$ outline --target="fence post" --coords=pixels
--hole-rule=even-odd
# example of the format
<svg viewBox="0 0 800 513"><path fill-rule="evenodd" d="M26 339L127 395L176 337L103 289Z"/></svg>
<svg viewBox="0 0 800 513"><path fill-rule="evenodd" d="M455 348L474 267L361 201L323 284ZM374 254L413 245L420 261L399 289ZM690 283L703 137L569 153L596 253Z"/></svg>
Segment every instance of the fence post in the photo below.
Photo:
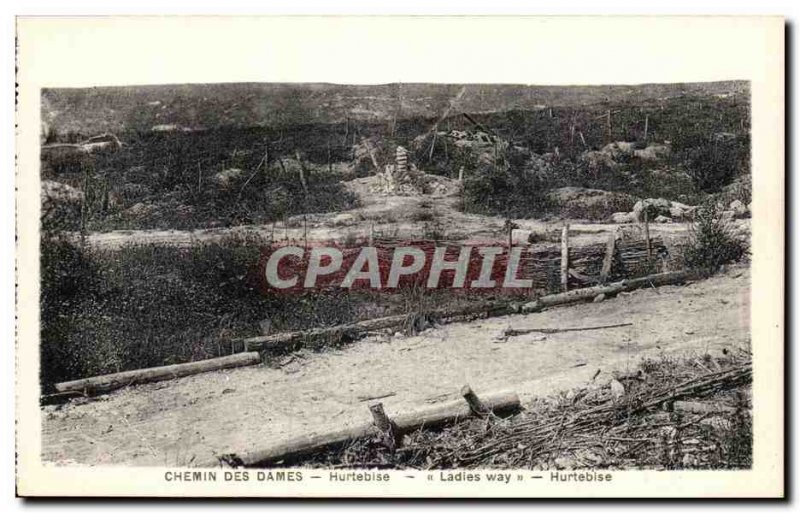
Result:
<svg viewBox="0 0 800 513"><path fill-rule="evenodd" d="M482 402L467 383L461 390L461 394L469 405L472 412L479 417L485 417L491 412Z"/></svg>
<svg viewBox="0 0 800 513"><path fill-rule="evenodd" d="M650 237L649 232L649 225L648 212L645 206L644 213L644 227L646 243L647 251L647 260L649 265L652 256L652 249Z"/></svg>
<svg viewBox="0 0 800 513"><path fill-rule="evenodd" d="M384 410L383 405L381 402L368 406L373 418L373 420L375 425L381 433L382 442L393 452L398 446L399 439L397 431L393 422L389 419Z"/></svg>
<svg viewBox="0 0 800 513"><path fill-rule="evenodd" d="M563 291L568 291L569 251L569 224L566 224L562 230L562 235L561 240L562 244L561 249L561 286Z"/></svg>
<svg viewBox="0 0 800 513"><path fill-rule="evenodd" d="M610 233L608 241L601 271L601 283L606 283L610 275L616 250L616 244L619 228L617 228Z"/></svg>

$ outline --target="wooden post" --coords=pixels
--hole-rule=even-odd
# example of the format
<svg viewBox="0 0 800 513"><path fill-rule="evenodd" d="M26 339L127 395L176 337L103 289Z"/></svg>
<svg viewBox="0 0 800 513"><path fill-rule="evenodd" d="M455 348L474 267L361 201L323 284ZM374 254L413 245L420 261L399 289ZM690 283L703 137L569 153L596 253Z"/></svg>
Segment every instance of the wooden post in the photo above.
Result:
<svg viewBox="0 0 800 513"><path fill-rule="evenodd" d="M332 172L331 151L330 136L327 142L327 156L328 170L330 174Z"/></svg>
<svg viewBox="0 0 800 513"><path fill-rule="evenodd" d="M459 183L463 183L464 166L459 167L458 178Z"/></svg>
<svg viewBox="0 0 800 513"><path fill-rule="evenodd" d="M649 125L649 115L646 115L645 121L644 134L644 140L645 144L647 142Z"/></svg>
<svg viewBox="0 0 800 513"><path fill-rule="evenodd" d="M568 291L569 251L569 224L566 224L562 230L561 244L562 242L561 251L561 286L563 291Z"/></svg>
<svg viewBox="0 0 800 513"><path fill-rule="evenodd" d="M301 185L303 189L306 194L308 193L308 187L305 175L305 167L299 151L295 151L295 155L299 165L300 173L300 179Z"/></svg>
<svg viewBox="0 0 800 513"><path fill-rule="evenodd" d="M470 386L467 384L461 388L461 394L469 405L472 412L477 416L484 417L490 413L490 410L486 407L472 390Z"/></svg>
<svg viewBox="0 0 800 513"><path fill-rule="evenodd" d="M434 150L437 137L437 134L434 130L433 134L428 157L428 162L430 162L431 161Z"/></svg>
<svg viewBox="0 0 800 513"><path fill-rule="evenodd" d="M606 283L611 272L615 251L616 253L616 244L618 233L618 227L609 236L606 248L606 251L601 271L601 283Z"/></svg>
<svg viewBox="0 0 800 513"><path fill-rule="evenodd" d="M304 212L303 216L304 234L303 233L304 239L304 248L306 249L308 248L307 229L307 216Z"/></svg>
<svg viewBox="0 0 800 513"><path fill-rule="evenodd" d="M376 173L380 173L380 168L371 143L368 138L362 137L362 143L366 148L372 164L374 169L375 169Z"/></svg>
<svg viewBox="0 0 800 513"><path fill-rule="evenodd" d="M611 115L611 111L609 108L607 111L607 138L608 142L612 142L612 132Z"/></svg>
<svg viewBox="0 0 800 513"><path fill-rule="evenodd" d="M649 226L648 211L646 206L644 212L644 226L645 236L647 251L647 258L649 263L652 257L652 247L649 232Z"/></svg>
<svg viewBox="0 0 800 513"><path fill-rule="evenodd" d="M375 425L381 433L381 437L384 444L393 452L398 447L399 437L394 423L390 420L386 414L381 402L369 406L373 419Z"/></svg>

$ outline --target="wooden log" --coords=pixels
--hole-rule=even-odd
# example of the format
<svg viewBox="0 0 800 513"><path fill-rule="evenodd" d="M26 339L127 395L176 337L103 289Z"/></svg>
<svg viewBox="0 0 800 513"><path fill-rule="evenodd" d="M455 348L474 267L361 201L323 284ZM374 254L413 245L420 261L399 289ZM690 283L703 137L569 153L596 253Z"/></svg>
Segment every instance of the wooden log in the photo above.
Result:
<svg viewBox="0 0 800 513"><path fill-rule="evenodd" d="M640 278L625 280L613 284L596 286L582 289L578 289L564 293L555 294L541 297L535 302L541 307L549 307L569 304L593 299L595 297L600 294L613 295L623 291L631 290L649 285L657 286L678 283L691 279L694 275L687 271L679 271L652 275Z"/></svg>
<svg viewBox="0 0 800 513"><path fill-rule="evenodd" d="M699 414L722 413L732 414L736 412L736 408L730 406L690 401L675 401L673 404L673 409L678 412Z"/></svg>
<svg viewBox="0 0 800 513"><path fill-rule="evenodd" d="M45 394L40 397L40 405L42 406L54 404L60 404L68 401L71 399L81 397L85 397L83 393L75 391L71 391L69 392L60 392L49 394Z"/></svg>
<svg viewBox="0 0 800 513"><path fill-rule="evenodd" d="M200 464L199 467L216 467L225 464L225 461L235 461L240 465L246 467L270 466L286 460L291 460L321 451L339 447L354 440L374 436L379 432L371 421L350 428L318 434L311 434L299 437L261 449L249 451L219 460ZM392 419L399 435L425 428L433 428L466 419L473 415L471 408L464 400L457 400L398 415ZM497 415L510 414L520 409L520 400L515 392L501 392L492 394L486 394L483 398L483 403L489 411Z"/></svg>
<svg viewBox="0 0 800 513"><path fill-rule="evenodd" d="M402 328L408 319L406 314L397 315L365 320L350 324L310 330L281 333L244 339L244 346L246 351L286 351L323 344L336 343L357 339L372 331ZM440 322L450 322L477 315L484 315L488 316L505 315L512 312L511 301L482 301L474 304L430 311L430 316Z"/></svg>
<svg viewBox="0 0 800 513"><path fill-rule="evenodd" d="M562 229L561 246L561 285L562 291L566 292L568 289L569 252L569 226L568 224Z"/></svg>
<svg viewBox="0 0 800 513"><path fill-rule="evenodd" d="M167 380L185 376L224 369L258 364L261 360L259 353L255 352L246 352L223 357L208 359L195 362L143 369L98 376L55 384L56 392L81 392L85 394L100 393L132 385Z"/></svg>

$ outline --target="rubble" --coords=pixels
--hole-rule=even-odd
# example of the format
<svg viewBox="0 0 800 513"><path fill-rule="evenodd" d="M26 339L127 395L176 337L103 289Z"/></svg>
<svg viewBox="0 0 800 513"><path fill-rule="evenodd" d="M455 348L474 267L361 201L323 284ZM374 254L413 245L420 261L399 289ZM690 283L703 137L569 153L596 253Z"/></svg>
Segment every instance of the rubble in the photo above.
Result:
<svg viewBox="0 0 800 513"><path fill-rule="evenodd" d="M691 219L696 208L676 201L672 201L662 198L650 198L641 200L634 206L633 213L637 222L644 222L644 211L647 210L649 220L654 220L660 216L664 216L673 220L682 221Z"/></svg>

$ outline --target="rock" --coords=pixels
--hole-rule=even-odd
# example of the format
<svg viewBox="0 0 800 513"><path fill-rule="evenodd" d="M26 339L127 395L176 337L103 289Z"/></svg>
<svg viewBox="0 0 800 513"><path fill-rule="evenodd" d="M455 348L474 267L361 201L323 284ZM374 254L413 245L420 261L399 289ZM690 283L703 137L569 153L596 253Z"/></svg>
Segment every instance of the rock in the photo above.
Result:
<svg viewBox="0 0 800 513"><path fill-rule="evenodd" d="M610 383L611 392L614 399L618 399L622 398L625 394L625 389L623 385L618 380L614 379Z"/></svg>
<svg viewBox="0 0 800 513"><path fill-rule="evenodd" d="M355 224L356 220L355 215L348 213L340 213L335 216L331 219L331 223L335 226L339 226L350 225Z"/></svg>
<svg viewBox="0 0 800 513"><path fill-rule="evenodd" d="M151 132L175 132L181 129L177 124L158 124L160 125L155 125L151 127Z"/></svg>
<svg viewBox="0 0 800 513"><path fill-rule="evenodd" d="M594 219L599 220L606 219L611 213L632 208L635 204L636 198L628 194L611 191L578 187L562 187L551 191L547 195L548 200L560 207L560 216L564 218L585 219Z"/></svg>
<svg viewBox="0 0 800 513"><path fill-rule="evenodd" d="M219 172L212 176L211 181L215 184L221 187L226 188L230 186L238 179L242 176L244 172L240 169L236 168L231 168Z"/></svg>
<svg viewBox="0 0 800 513"><path fill-rule="evenodd" d="M593 302L594 303L598 303L602 302L606 299L606 295L603 293L601 293L594 297Z"/></svg>
<svg viewBox="0 0 800 513"><path fill-rule="evenodd" d="M614 159L617 160L621 157L630 157L634 155L635 147L635 143L619 141L617 142L609 143L601 149L601 152L608 154Z"/></svg>
<svg viewBox="0 0 800 513"><path fill-rule="evenodd" d="M569 470L575 468L579 466L577 461L573 458L566 456L562 456L555 458L554 463L555 467L560 470Z"/></svg>
<svg viewBox="0 0 800 513"><path fill-rule="evenodd" d="M125 213L130 216L135 217L145 216L151 213L158 208L154 205L141 203L137 203L125 210Z"/></svg>
<svg viewBox="0 0 800 513"><path fill-rule="evenodd" d="M720 416L712 416L703 419L699 421L699 425L700 424L711 427L717 429L728 431L731 429L731 422L727 418Z"/></svg>
<svg viewBox="0 0 800 513"><path fill-rule="evenodd" d="M721 216L723 221L732 221L735 217L735 212L730 210L727 210L722 212Z"/></svg>
<svg viewBox="0 0 800 513"><path fill-rule="evenodd" d="M586 151L578 157L579 162L586 164L590 170L597 172L602 170L603 168L616 169L619 165L610 154L600 151Z"/></svg>
<svg viewBox="0 0 800 513"><path fill-rule="evenodd" d="M49 180L42 180L41 185L41 193L43 204L56 203L78 203L83 200L83 195L82 191L63 183Z"/></svg>
<svg viewBox="0 0 800 513"><path fill-rule="evenodd" d="M659 160L668 157L671 152L670 146L665 144L654 144L640 150L634 150L634 156L642 160L653 161Z"/></svg>
<svg viewBox="0 0 800 513"><path fill-rule="evenodd" d="M536 301L534 301L523 304L521 309L524 313L528 313L539 312L542 308L540 304Z"/></svg>
<svg viewBox="0 0 800 513"><path fill-rule="evenodd" d="M94 154L112 152L118 150L122 147L122 144L116 136L110 133L107 133L96 136L94 136L82 142L81 145L87 153Z"/></svg>
<svg viewBox="0 0 800 513"><path fill-rule="evenodd" d="M696 207L687 205L676 201L672 201L662 198L650 198L638 201L633 209L633 214L637 222L644 222L644 210L647 209L648 216L649 220L654 221L660 216L680 221L689 220L693 217Z"/></svg>
<svg viewBox="0 0 800 513"><path fill-rule="evenodd" d="M749 211L748 207L743 204L740 200L735 200L729 204L729 210L734 212L734 216L738 218L739 217L744 217L748 215Z"/></svg>
<svg viewBox="0 0 800 513"><path fill-rule="evenodd" d="M687 205L676 201L672 201L669 211L670 212L669 216L674 220L682 221L683 220L690 220L693 218L696 207Z"/></svg>
<svg viewBox="0 0 800 513"><path fill-rule="evenodd" d="M612 214L610 218L611 222L618 224L625 224L632 223L636 221L635 214L632 212L617 212Z"/></svg>
<svg viewBox="0 0 800 513"><path fill-rule="evenodd" d="M644 222L644 211L647 210L649 220L653 220L660 215L669 216L672 206L672 202L663 198L649 198L638 201L633 207L633 211L636 221L640 222Z"/></svg>
<svg viewBox="0 0 800 513"><path fill-rule="evenodd" d="M658 215L654 220L655 223L672 223L672 219L669 217L662 215Z"/></svg>
<svg viewBox="0 0 800 513"><path fill-rule="evenodd" d="M259 322L259 326L261 333L261 334L265 336L270 334L272 325L271 320L267 318Z"/></svg>

